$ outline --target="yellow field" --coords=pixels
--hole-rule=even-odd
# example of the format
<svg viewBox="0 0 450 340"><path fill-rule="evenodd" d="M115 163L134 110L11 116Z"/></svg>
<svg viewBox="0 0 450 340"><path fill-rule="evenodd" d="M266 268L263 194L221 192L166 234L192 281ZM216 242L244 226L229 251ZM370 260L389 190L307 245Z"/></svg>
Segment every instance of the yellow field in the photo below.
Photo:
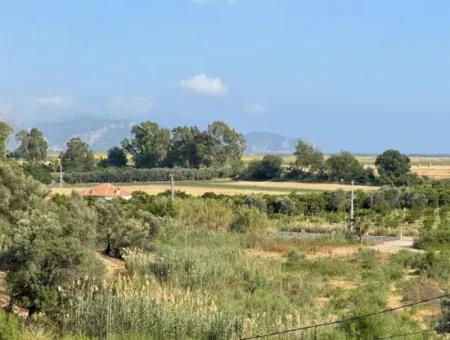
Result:
<svg viewBox="0 0 450 340"><path fill-rule="evenodd" d="M449 179L450 177L450 166L444 165L432 165L431 167L425 166L413 166L411 170L421 176L427 176L431 178L438 179Z"/></svg>
<svg viewBox="0 0 450 340"><path fill-rule="evenodd" d="M287 193L283 191L270 191L246 189L220 188L208 188L185 186L177 186L175 189L194 196L201 196L207 192L214 192L215 194L234 195L238 195L265 194L282 195ZM127 185L121 187L126 187L126 189L132 192L137 191L142 191L148 193L146 194L155 195L170 190L170 185L160 185L162 184L154 185L151 184L147 185ZM80 191L83 189L77 188L52 188L52 193L70 194L73 191Z"/></svg>
<svg viewBox="0 0 450 340"><path fill-rule="evenodd" d="M351 185L328 183L306 183L284 182L272 182L268 181L262 182L238 181L223 180L218 180L214 181L199 181L195 182L191 181L181 182L175 183L176 190L182 191L195 196L200 196L207 192L213 192L217 194L236 195L262 194L285 195L292 192L303 193L313 192L330 191L341 189L347 191L351 189ZM155 195L170 189L170 184L158 182L156 183L128 184L121 184L120 186L125 188L130 191L143 191L149 194ZM80 191L87 187L87 185L82 185L78 186L70 186L63 188L52 188L53 193L69 194L73 191ZM355 186L356 189L367 191L377 189L377 187L369 186Z"/></svg>

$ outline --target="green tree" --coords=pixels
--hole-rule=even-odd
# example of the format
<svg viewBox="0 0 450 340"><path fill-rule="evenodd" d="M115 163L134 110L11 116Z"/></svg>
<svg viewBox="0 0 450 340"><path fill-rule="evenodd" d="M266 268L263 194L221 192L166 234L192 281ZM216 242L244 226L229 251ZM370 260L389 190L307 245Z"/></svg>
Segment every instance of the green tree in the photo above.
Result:
<svg viewBox="0 0 450 340"><path fill-rule="evenodd" d="M19 147L15 151L14 153L16 157L22 158L29 163L36 163L44 161L47 159L48 143L45 139L42 132L35 128L33 128L29 131L23 130L16 134L16 138L19 143Z"/></svg>
<svg viewBox="0 0 450 340"><path fill-rule="evenodd" d="M172 130L171 145L167 158L167 165L172 167L175 166L179 166L185 168L200 167L201 158L198 154L199 148L197 142L201 142L198 136L200 134L200 130L196 127L181 126L183 127L177 127Z"/></svg>
<svg viewBox="0 0 450 340"><path fill-rule="evenodd" d="M377 157L375 162L380 178L386 183L392 185L403 185L407 183L408 179L408 174L410 173L411 163L409 157L400 153L399 151L395 150L387 150Z"/></svg>
<svg viewBox="0 0 450 340"><path fill-rule="evenodd" d="M144 248L148 243L149 231L150 227L149 223L133 217L127 216L125 211L119 200L114 200L111 202L97 202L95 206L96 208L98 217L97 232L102 249L106 255L121 258L125 248Z"/></svg>
<svg viewBox="0 0 450 340"><path fill-rule="evenodd" d="M326 160L325 164L325 168L330 179L338 181L342 180L347 181L355 180L356 181L361 182L365 181L367 173L363 167L360 163L351 153L347 152L340 152L340 153L333 155Z"/></svg>
<svg viewBox="0 0 450 340"><path fill-rule="evenodd" d="M301 172L306 172L313 173L319 170L323 167L324 160L324 156L322 151L303 141L304 140L299 140L296 146L294 154L296 157L296 165L303 171Z"/></svg>
<svg viewBox="0 0 450 340"><path fill-rule="evenodd" d="M83 278L85 273L84 267L88 262L86 248L82 246L80 239L68 232L59 216L52 211L44 208L46 203L42 203L41 209L19 214L22 216L10 231L11 244L3 256L3 261L8 265L7 284L10 295L10 307L17 304L28 309L30 317L39 311L56 312L58 304L64 297L65 293L77 280Z"/></svg>
<svg viewBox="0 0 450 340"><path fill-rule="evenodd" d="M88 144L83 142L79 137L75 137L70 139L67 143L67 150L61 154L61 158L62 164L64 170L69 172L80 171L92 171L95 167L95 158L93 152L89 150Z"/></svg>
<svg viewBox="0 0 450 340"><path fill-rule="evenodd" d="M141 168L151 168L163 166L170 146L170 131L167 129L160 128L157 123L147 121L137 125L133 126L131 131L134 136L131 140L126 139L122 141L122 146L126 151L132 155L136 167Z"/></svg>
<svg viewBox="0 0 450 340"><path fill-rule="evenodd" d="M242 167L242 156L245 149L245 140L244 136L235 130L228 126L225 122L219 121L215 121L208 126L208 133L217 141L218 147L218 153L215 157L217 164L215 165L220 166L226 164L230 165L236 168Z"/></svg>
<svg viewBox="0 0 450 340"><path fill-rule="evenodd" d="M127 155L124 149L116 146L108 150L108 156L107 154L106 164L107 166L118 167L124 167L126 166L128 162Z"/></svg>
<svg viewBox="0 0 450 340"><path fill-rule="evenodd" d="M52 174L51 173L52 171L50 167L46 165L42 164L30 163L32 164L28 164L24 165L23 169L25 173L25 174L29 175L34 179L44 184L51 184L53 180Z"/></svg>
<svg viewBox="0 0 450 340"><path fill-rule="evenodd" d="M253 162L249 165L248 174L250 178L255 179L262 180L266 180L275 178L279 178L282 174L283 169L282 164L283 160L280 156L272 155L265 155L262 160L258 160Z"/></svg>
<svg viewBox="0 0 450 340"><path fill-rule="evenodd" d="M220 148L218 142L211 135L206 132L201 132L194 136L194 143L193 164L197 167L208 167L224 165L216 161L221 158L220 154L221 154ZM238 161L235 162L228 165L234 166L238 166Z"/></svg>
<svg viewBox="0 0 450 340"><path fill-rule="evenodd" d="M17 221L16 212L19 211L27 211L28 209L39 208L44 198L47 198L48 192L42 188L40 184L29 177L24 176L22 168L16 163L5 163L0 163L0 220L3 219L13 224Z"/></svg>
<svg viewBox="0 0 450 340"><path fill-rule="evenodd" d="M9 126L9 125L4 122L0 121L0 160L4 160L6 158L7 146L7 142L8 138L12 131L12 130Z"/></svg>
<svg viewBox="0 0 450 340"><path fill-rule="evenodd" d="M82 206L65 206L55 204L53 200L46 199L47 194L37 182L25 176L17 164L2 163L0 167L0 223L2 227L2 246L1 261L8 272L6 279L10 300L10 306L19 305L28 309L30 316L39 311L43 311L47 313L58 312L57 305L65 298L69 289L77 279L84 277L86 273L95 272L98 268L93 269L91 265L96 265L88 247L87 237L91 234L86 228L93 230L93 225L81 212Z"/></svg>

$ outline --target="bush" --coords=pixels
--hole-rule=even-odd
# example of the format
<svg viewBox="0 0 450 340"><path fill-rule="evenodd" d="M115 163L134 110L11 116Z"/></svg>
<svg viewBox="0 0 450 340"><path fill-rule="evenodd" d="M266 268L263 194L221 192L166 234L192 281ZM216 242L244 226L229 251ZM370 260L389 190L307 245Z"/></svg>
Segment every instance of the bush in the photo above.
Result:
<svg viewBox="0 0 450 340"><path fill-rule="evenodd" d="M230 226L230 230L241 233L252 232L263 231L269 227L270 223L268 219L266 214L255 208L241 208L237 210L237 211L233 221Z"/></svg>
<svg viewBox="0 0 450 340"><path fill-rule="evenodd" d="M446 225L443 225L433 229L429 228L422 228L419 238L416 243L416 246L419 248L429 250L440 250L444 251L446 250L450 250L450 224Z"/></svg>
<svg viewBox="0 0 450 340"><path fill-rule="evenodd" d="M24 167L24 173L30 176L34 179L44 184L51 184L53 180L51 172L51 170L48 166L36 164L29 164L25 166Z"/></svg>
<svg viewBox="0 0 450 340"><path fill-rule="evenodd" d="M250 163L246 173L241 176L246 179L261 180L268 180L281 177L283 170L282 163L284 162L280 156L272 155L267 155L261 160L257 160Z"/></svg>
<svg viewBox="0 0 450 340"><path fill-rule="evenodd" d="M230 178L232 173L230 168L202 168L198 169L176 168L163 168L141 169L134 169L122 170L114 168L106 168L108 169L86 172L73 172L64 174L64 181L71 184L82 183L117 183L138 182L161 181L169 181L172 174L175 181L198 180L209 180L217 178Z"/></svg>
<svg viewBox="0 0 450 340"><path fill-rule="evenodd" d="M222 201L210 199L200 199L196 198L192 199L180 200L176 201L176 216L178 220L186 226L202 228L213 230L219 230L224 231L228 230L233 220L233 213L230 205Z"/></svg>
<svg viewBox="0 0 450 340"><path fill-rule="evenodd" d="M268 209L267 202L261 195L250 195L252 196L247 196L244 201L244 204L249 207L254 207L258 209L262 212L267 212Z"/></svg>
<svg viewBox="0 0 450 340"><path fill-rule="evenodd" d="M0 340L15 340L15 339L19 340L20 338L19 323L17 319L11 314L9 314L1 310L0 311Z"/></svg>
<svg viewBox="0 0 450 340"><path fill-rule="evenodd" d="M288 197L277 197L274 203L274 212L276 213L290 215L295 215L297 211L296 209L296 205L294 201Z"/></svg>
<svg viewBox="0 0 450 340"><path fill-rule="evenodd" d="M420 274L432 279L441 280L447 283L450 276L450 250L438 252L434 251L429 252L424 255L417 256L414 261L412 265L413 268L418 270Z"/></svg>

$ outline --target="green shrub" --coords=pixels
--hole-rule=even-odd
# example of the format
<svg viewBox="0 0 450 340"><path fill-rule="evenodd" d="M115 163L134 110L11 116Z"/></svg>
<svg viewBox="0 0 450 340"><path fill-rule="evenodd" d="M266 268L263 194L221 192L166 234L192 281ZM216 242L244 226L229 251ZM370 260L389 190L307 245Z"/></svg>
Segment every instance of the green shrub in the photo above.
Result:
<svg viewBox="0 0 450 340"><path fill-rule="evenodd" d="M270 221L268 219L266 214L255 208L239 208L236 212L233 221L230 226L230 230L241 233L251 232L253 233L258 232L262 232L268 229L270 225Z"/></svg>
<svg viewBox="0 0 450 340"><path fill-rule="evenodd" d="M440 250L444 251L446 250L450 250L450 223L445 225L441 225L435 228L422 228L420 233L419 238L416 242L416 247L427 250Z"/></svg>
<svg viewBox="0 0 450 340"><path fill-rule="evenodd" d="M201 168L197 169L189 168L162 168L140 169L129 169L105 168L107 169L85 172L68 172L64 174L64 181L71 184L82 183L116 183L139 182L164 181L169 181L172 174L175 181L198 180L210 180L216 178L227 178L231 177L231 169L227 168L223 168L219 169L215 168Z"/></svg>
<svg viewBox="0 0 450 340"><path fill-rule="evenodd" d="M412 265L413 268L418 270L420 274L433 279L441 280L444 282L448 282L450 279L450 251L449 250L445 251L432 251L428 252L424 255L417 255Z"/></svg>
<svg viewBox="0 0 450 340"><path fill-rule="evenodd" d="M13 315L0 310L0 340L15 340L15 339L19 340L21 339L20 334L20 325L17 319Z"/></svg>
<svg viewBox="0 0 450 340"><path fill-rule="evenodd" d="M306 258L304 254L299 251L294 249L294 250L289 251L289 252L287 256L287 260L283 265L284 268L290 270L295 270L299 268L304 262Z"/></svg>
<svg viewBox="0 0 450 340"><path fill-rule="evenodd" d="M229 228L233 220L233 211L229 204L222 201L211 199L206 199L192 198L194 199L180 200L176 200L176 217L180 222L189 227L206 228L204 229L227 231Z"/></svg>
<svg viewBox="0 0 450 340"><path fill-rule="evenodd" d="M51 170L48 166L37 164L29 164L25 166L24 167L24 173L30 176L34 179L44 184L51 184L53 180L52 173L51 175Z"/></svg>

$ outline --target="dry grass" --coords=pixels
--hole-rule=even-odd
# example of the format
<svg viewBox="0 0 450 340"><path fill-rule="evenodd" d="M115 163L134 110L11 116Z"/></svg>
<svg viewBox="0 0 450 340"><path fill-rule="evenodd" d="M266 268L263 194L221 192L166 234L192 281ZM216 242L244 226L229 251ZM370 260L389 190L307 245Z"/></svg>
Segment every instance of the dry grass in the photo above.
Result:
<svg viewBox="0 0 450 340"><path fill-rule="evenodd" d="M268 194L279 195L286 195L293 191L301 193L304 192L312 192L331 191L341 189L347 191L352 190L350 185L334 183L307 183L285 182L277 182L265 181L261 182L243 181L221 180L212 180L214 181L182 182L176 183L176 190L182 191L195 196L200 196L207 192L213 192L217 194L234 195ZM143 191L149 194L154 195L164 192L170 189L170 183L156 183L128 184L119 184L131 192L138 191ZM75 185L62 188L52 188L52 193L70 194L73 190L80 191L88 185ZM377 187L369 186L356 186L356 189L367 191L377 189Z"/></svg>
<svg viewBox="0 0 450 340"><path fill-rule="evenodd" d="M438 179L449 179L450 177L450 165L434 165L430 166L413 166L411 170L421 176L427 176L431 178Z"/></svg>
<svg viewBox="0 0 450 340"><path fill-rule="evenodd" d="M200 196L207 192L213 192L217 194L234 195L249 195L258 193L261 194L269 194L282 195L287 193L284 191L272 191L248 189L243 188L241 189L230 188L216 187L197 187L189 186L177 185L175 190L181 191L194 196ZM125 185L127 190L132 192L137 191L143 191L151 195L156 195L164 192L171 189L169 184L141 184L139 185ZM73 191L82 191L82 188L72 187L67 188L53 188L52 193L70 194Z"/></svg>
<svg viewBox="0 0 450 340"><path fill-rule="evenodd" d="M230 185L238 185L244 188L247 186L279 189L302 190L325 191L332 191L341 189L345 191L351 191L351 186L346 184L332 183L311 183L289 182L277 182L265 181L261 182L247 181L239 181L237 182L229 182ZM367 191L377 190L379 188L372 186L356 185L355 188L360 190Z"/></svg>

